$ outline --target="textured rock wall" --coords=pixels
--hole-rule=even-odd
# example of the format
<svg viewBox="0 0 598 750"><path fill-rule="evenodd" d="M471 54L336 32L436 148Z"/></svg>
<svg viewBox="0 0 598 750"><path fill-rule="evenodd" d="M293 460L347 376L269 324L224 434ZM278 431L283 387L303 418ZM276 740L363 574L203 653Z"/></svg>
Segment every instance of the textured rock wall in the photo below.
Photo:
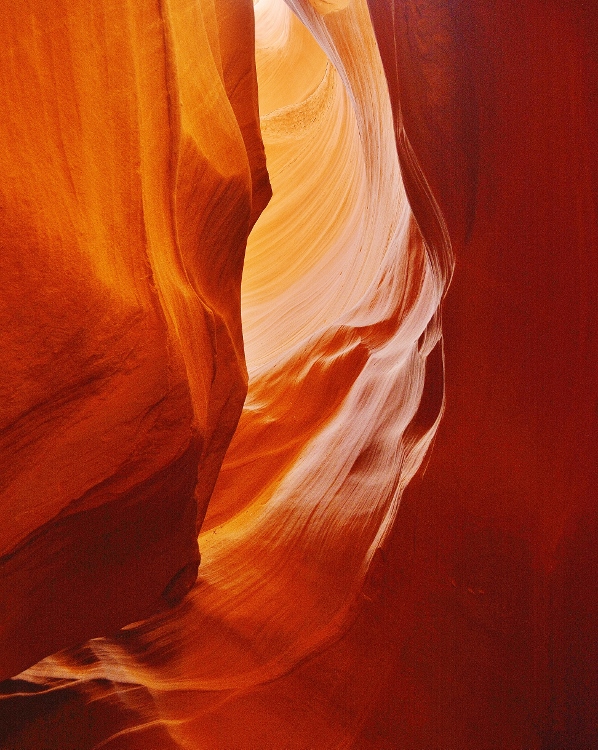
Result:
<svg viewBox="0 0 598 750"><path fill-rule="evenodd" d="M98 44L70 56L108 59L100 40L130 40L146 274L113 258L115 243L77 251L78 282L122 296L137 311L128 324L106 324L117 375L138 382L105 393L159 393L164 371L173 394L160 401L158 427L139 431L123 416L143 404L141 396L108 402L100 393L126 447L139 436L138 484L116 474L107 490L123 507L115 523L123 549L137 557L126 509L155 508L150 522L163 531L165 501L184 505L186 541L164 537L164 558L128 571L157 599L175 570L196 555L189 503L197 465L202 558L197 584L175 608L45 659L4 685L0 702L0 745L18 748L592 748L595 745L596 18L582 3L259 0L254 5L261 128L274 196L258 220L269 195L256 119L250 4L130 4L128 25L94 19ZM114 189L110 159L96 163L106 171L55 220L72 222L88 204L98 213L99 185ZM37 42L25 45L32 55L74 18L73 28L89 28L71 12L37 27L25 13L24 30ZM105 495L92 494L62 514L105 529ZM92 105L80 119L100 144L118 118ZM130 311L96 291L83 328L102 331L103 310ZM239 412L245 378L239 324L240 307L250 388L240 421L217 478L220 460ZM106 601L120 577L85 544L89 569L101 569ZM88 457L72 479L85 479L84 466L102 466L97 443L69 452ZM189 568L165 591L174 603L193 581ZM34 288L60 310L45 276ZM245 234L255 220L238 295ZM119 352L133 352L139 367L123 367ZM54 142L40 135L32 163ZM62 85L67 99L80 90L69 79ZM135 222L123 223L122 237L132 238ZM50 418L63 397L48 396Z"/></svg>
<svg viewBox="0 0 598 750"><path fill-rule="evenodd" d="M0 128L2 174L1 197L1 441L0 676L11 676L55 650L104 634L159 609L162 591L180 569L185 570L165 595L170 599L194 580L197 564L196 517L203 514L247 389L240 321L239 292L246 237L270 194L258 124L253 35L239 39L237 26L252 30L251 3L207 3L32 2L3 3L0 22L3 48L0 83L5 109Z"/></svg>
<svg viewBox="0 0 598 750"><path fill-rule="evenodd" d="M198 581L181 606L38 663L6 688L30 694L5 699L6 711L37 718L28 722L8 720L7 742L29 748L69 732L63 713L69 705L86 727L79 746L222 748L345 746L358 735L380 686L374 671L366 682L361 669L373 670L367 653L377 635L346 642L345 632L357 621L364 627L363 612L377 599L386 537L392 527L403 490L425 458L440 419L443 401L442 355L438 311L450 271L450 254L440 217L435 242L424 243L408 203L401 178L387 84L365 1L338 4L333 13L304 1L291 4L297 16L280 0L261 0L256 5L256 55L261 123L274 196L253 230L248 247L241 302L250 386L243 414L220 473L199 538L202 560ZM218 214L191 210L178 198L175 207L183 258L188 258L187 233L218 229ZM185 143L179 148L192 165L178 183L187 196L212 196L212 173L200 168ZM213 310L219 310L218 255L212 264L189 272L189 279L202 287ZM195 100L189 92L180 101L190 111ZM226 188L228 199L236 195L238 179ZM225 227L238 236L238 222L226 220ZM42 690L51 684L54 689L50 700Z"/></svg>

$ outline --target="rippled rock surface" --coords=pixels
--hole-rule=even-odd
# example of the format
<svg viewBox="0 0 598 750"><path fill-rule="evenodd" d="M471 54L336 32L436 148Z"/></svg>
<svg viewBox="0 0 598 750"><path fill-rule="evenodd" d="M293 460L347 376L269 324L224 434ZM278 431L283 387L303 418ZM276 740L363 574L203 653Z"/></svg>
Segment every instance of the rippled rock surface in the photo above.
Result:
<svg viewBox="0 0 598 750"><path fill-rule="evenodd" d="M5 748L168 750L515 748L562 749L595 746L596 583L595 570L596 326L596 90L595 13L577 4L368 0L165 1L154 6L138 0L122 6L25 4L5 11L5 96L17 106L4 123L5 180L7 285L7 491L3 565L23 576L15 583L6 575L6 596L23 603L10 609L5 676L30 667L2 686L0 745ZM39 608L38 630L24 627Z"/></svg>
<svg viewBox="0 0 598 750"><path fill-rule="evenodd" d="M258 121L253 34L240 41L237 26L252 29L251 3L228 3L62 2L5 2L0 13L3 55L0 85L7 112L0 125L2 180L0 204L1 270L1 438L0 677L12 676L48 654L146 617L184 594L194 580L199 560L195 519L203 516L225 451L240 413L246 390L239 297L245 243L251 225L267 201L269 188Z"/></svg>

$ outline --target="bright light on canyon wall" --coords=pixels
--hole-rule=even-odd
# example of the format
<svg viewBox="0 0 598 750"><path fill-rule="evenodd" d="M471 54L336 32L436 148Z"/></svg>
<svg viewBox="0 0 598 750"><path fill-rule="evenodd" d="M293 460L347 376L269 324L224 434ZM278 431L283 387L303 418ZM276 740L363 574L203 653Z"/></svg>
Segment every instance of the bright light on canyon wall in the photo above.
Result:
<svg viewBox="0 0 598 750"><path fill-rule="evenodd" d="M592 13L522 2L515 13L508 1L454 4L439 0L125 0L9 0L0 11L0 92L7 108L0 122L0 239L3 474L0 485L0 748L57 750L380 750L441 748L572 748L598 731L588 697L571 700L570 674L589 684L594 622L589 578L579 562L592 546L580 532L596 520L586 500L595 425L586 408L595 384L590 327L596 283L594 179L590 142L595 55L588 42L598 24ZM573 270L561 257L565 237L577 264ZM547 265L545 248L554 243L554 268ZM576 362L574 375L561 363L564 354Z"/></svg>

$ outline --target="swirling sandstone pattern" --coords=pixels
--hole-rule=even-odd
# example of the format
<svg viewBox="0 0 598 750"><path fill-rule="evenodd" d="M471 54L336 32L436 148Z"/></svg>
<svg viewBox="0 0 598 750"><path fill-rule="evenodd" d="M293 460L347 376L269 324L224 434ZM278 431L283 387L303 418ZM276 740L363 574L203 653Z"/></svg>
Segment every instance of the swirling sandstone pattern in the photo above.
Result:
<svg viewBox="0 0 598 750"><path fill-rule="evenodd" d="M10 676L64 646L111 631L160 608L160 595L180 569L165 596L176 599L193 580L197 564L196 517L203 515L223 456L239 416L247 387L238 300L246 235L270 195L258 122L253 40L238 44L229 4L66 2L4 2L0 15L3 55L1 89L9 108L0 125L2 171L1 202L2 460L0 559L0 677ZM235 23L245 25L252 20L251 3L235 3Z"/></svg>
<svg viewBox="0 0 598 750"><path fill-rule="evenodd" d="M83 695L91 691L99 705L136 692L140 715L151 714L150 725L136 717L120 732L149 747L165 730L177 747L288 746L309 742L311 713L294 730L289 718L309 696L308 684L302 684L278 718L265 711L254 730L261 739L239 738L240 724L230 714L263 704L265 694L285 693L289 670L339 638L358 612L368 568L378 563L403 490L428 450L442 407L442 367L434 400L420 410L428 354L440 355L438 311L449 269L434 247L426 247L411 214L402 185L386 83L365 1L322 15L307 3L293 5L298 17L279 0L261 0L257 5L257 55L262 129L275 197L256 225L248 247L242 301L250 391L235 438L227 454L200 537L203 560L198 584L180 607L125 630L114 638L93 640L82 649L50 657L22 676L35 682L60 679ZM189 166L176 187L190 196L215 194L230 215L220 220L218 203L198 210L176 197L174 205L180 259L192 258L192 244L206 232L209 263L196 263L186 277L204 292L211 310L219 310L234 347L216 346L217 357L236 364L234 344L238 327L223 303L229 298L218 258L238 269L230 245L240 247L248 221L230 220L248 190L240 178L230 180L223 189L211 188L211 166L220 178L235 163L233 146L222 138L214 145L207 134L202 151L214 158L196 166L196 153L183 137L177 151ZM198 348L183 352L187 369L210 344L188 329L196 315L185 313L176 283L173 294L163 304L180 340ZM183 71L178 120L185 131L199 127L203 70ZM323 720L319 729L322 746L333 746L354 734L361 720L359 711L347 726ZM197 20L173 11L171 50L174 58ZM205 405L206 383L199 374L188 377L198 419L209 410ZM173 255L161 268L167 290L177 266Z"/></svg>
<svg viewBox="0 0 598 750"><path fill-rule="evenodd" d="M6 327L19 332L7 357L27 351L32 339L41 367L15 373L17 432L7 433L21 463L7 464L36 513L17 515L28 505L9 491L18 522L5 530L6 551L25 540L47 518L61 530L62 516L96 520L108 501L151 510L148 528L173 525L160 507L181 502L177 533L157 535L160 555L130 571L115 612L66 634L62 644L104 635L46 658L5 685L0 703L0 746L33 749L591 748L598 739L595 713L595 580L592 571L596 513L589 496L596 465L596 118L589 105L598 68L590 40L598 27L592 10L529 1L453 4L445 0L254 0L259 119L274 197L269 192L256 111L251 4L234 0L126 4L127 22L105 1L93 12L59 10L52 22L39 2L23 6L7 97L28 113L18 128L8 119L4 141L32 145L7 158L7 238L21 241L25 262L11 272L35 302ZM68 454L81 456L81 470L54 479L44 494L33 484ZM99 553L84 558L107 602L117 580ZM194 581L195 535L191 531L196 466L202 561L198 579L182 603L176 604ZM133 559L146 544L129 547L138 519L118 516L119 541ZM25 47L45 106L27 109ZM77 482L97 483L106 494L78 489L80 499L63 510L57 500ZM219 472L245 393L240 311L250 391ZM49 166L62 204L43 199ZM430 454L443 411L446 338L447 417ZM107 627L163 610L110 636ZM441 336L440 310L458 253ZM105 437L119 430L121 457ZM74 68L59 86L50 71ZM245 237L253 223L238 295ZM424 480L411 481L425 460Z"/></svg>

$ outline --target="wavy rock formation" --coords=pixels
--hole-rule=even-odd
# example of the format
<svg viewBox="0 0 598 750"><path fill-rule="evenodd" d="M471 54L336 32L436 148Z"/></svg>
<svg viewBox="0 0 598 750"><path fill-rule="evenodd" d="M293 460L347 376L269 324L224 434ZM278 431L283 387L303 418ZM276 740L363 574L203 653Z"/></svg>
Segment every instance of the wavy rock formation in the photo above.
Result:
<svg viewBox="0 0 598 750"><path fill-rule="evenodd" d="M1 91L8 108L0 126L2 181L1 213L2 457L0 560L0 677L13 675L54 651L115 630L160 608L163 598L176 601L195 580L197 565L196 518L202 516L243 403L246 386L238 295L245 243L251 225L267 201L269 189L258 125L253 39L240 44L236 26L253 22L251 3L206 3L101 3L33 1L3 4L0 19L3 50Z"/></svg>
<svg viewBox="0 0 598 750"><path fill-rule="evenodd" d="M4 11L5 95L20 115L6 119L6 242L19 250L7 256L7 358L21 365L8 389L7 510L16 520L4 533L4 565L27 571L5 590L24 602L11 610L5 676L68 644L2 686L0 744L4 748L170 750L506 748L569 749L597 745L595 545L596 400L596 112L596 13L575 3L422 0L254 0L163 1L156 7L134 0L121 7L52 6L31 0ZM60 634L14 659L16 638L23 641L26 602L49 605L38 632ZM30 570L53 573L44 596ZM197 514L202 562L194 587ZM250 388L236 430L245 382L245 355ZM241 287L242 252L251 226Z"/></svg>
<svg viewBox="0 0 598 750"><path fill-rule="evenodd" d="M427 453L442 411L443 383L438 310L451 269L442 227L438 246L424 242L407 203L397 159L394 127L386 82L365 0L334 4L325 15L321 3L289 3L296 15L280 0L260 0L256 5L256 58L260 92L261 125L274 195L251 234L243 282L242 311L250 386L242 417L220 474L199 539L203 559L198 582L182 605L80 648L52 656L24 673L13 689L37 684L37 706L48 707L46 689L75 703L93 702L101 721L91 723L85 747L278 747L341 746L359 731L365 715L362 709L346 720L324 715L314 728L312 681L288 673L340 639L365 604L375 596L376 570L403 491ZM208 137L219 107L230 120L232 110L204 93L223 81L183 63L197 52L189 30L201 22L174 4L165 58L181 65L181 89L175 124L182 129L175 153L185 166L176 172L172 210L178 254L158 263L166 324L173 322L188 380L198 430L222 446L234 421L235 391L225 390L225 379L212 378L211 403L205 402L210 380L191 366L209 346L224 374L239 373L238 322L229 307L249 218L247 173L234 173L236 141ZM185 308L176 271L182 265L188 285L203 292L196 314ZM199 492L210 489L218 452L211 464L209 448L200 458ZM17 726L8 737L22 747L40 740L52 720L38 733ZM212 345L201 331L207 309L214 314L211 336L231 334ZM229 30L239 22L231 3L220 27ZM199 237L207 236L204 253L191 250ZM334 649L314 669L325 674ZM258 200L265 194L257 157ZM210 249L209 264L194 263Z"/></svg>

